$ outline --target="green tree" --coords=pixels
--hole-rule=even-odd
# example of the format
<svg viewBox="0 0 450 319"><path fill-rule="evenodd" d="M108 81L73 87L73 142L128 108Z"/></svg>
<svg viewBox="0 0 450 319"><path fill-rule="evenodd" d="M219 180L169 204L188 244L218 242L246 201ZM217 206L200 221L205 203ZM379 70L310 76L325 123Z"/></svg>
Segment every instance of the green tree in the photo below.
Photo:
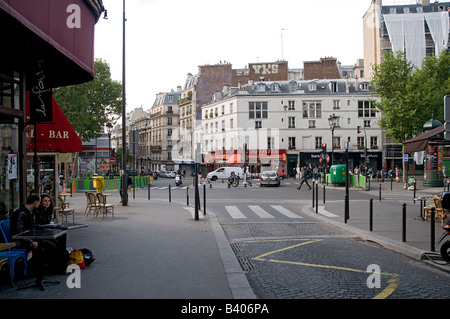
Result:
<svg viewBox="0 0 450 319"><path fill-rule="evenodd" d="M82 84L58 88L55 93L55 98L64 113L74 129L79 135L82 141L87 141L93 138L100 137L104 126L107 122L116 120L121 114L122 102L122 86L120 82L111 80L110 67L108 63L100 59L96 59L94 63L94 69L95 75L93 81L87 82Z"/></svg>
<svg viewBox="0 0 450 319"><path fill-rule="evenodd" d="M427 120L434 118L443 121L443 97L450 92L450 55L444 50L439 57L433 56L426 57L423 61L421 69L414 67L406 59L402 52L393 53L389 51L384 57L382 63L374 66L373 86L381 100L374 105L382 112L382 118L379 123L386 133L398 142L407 140L423 132L423 125Z"/></svg>

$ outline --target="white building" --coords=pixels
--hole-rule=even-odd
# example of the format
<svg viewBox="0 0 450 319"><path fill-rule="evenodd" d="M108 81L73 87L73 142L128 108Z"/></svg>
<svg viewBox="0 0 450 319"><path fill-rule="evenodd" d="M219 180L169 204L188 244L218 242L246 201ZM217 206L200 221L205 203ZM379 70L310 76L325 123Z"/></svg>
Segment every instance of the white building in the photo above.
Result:
<svg viewBox="0 0 450 319"><path fill-rule="evenodd" d="M336 80L288 81L275 82L271 81L251 82L238 88L225 86L223 90L215 94L212 103L202 106L202 119L201 132L197 131L196 140L201 145L204 162L214 167L226 165L244 165L244 144L247 144L249 165L252 173L278 169L288 173L303 166L322 167L328 157L335 164L344 162L345 147L348 141L350 165L364 165L364 145L367 145L367 157L372 170L382 169L382 155L383 133L377 123L381 115L372 106L371 100L376 99L372 96L370 79L337 79ZM330 128L329 118L333 114L336 118L334 133ZM322 156L322 146L325 142L328 155ZM361 126L361 134L357 130L357 126ZM331 147L332 134L334 148Z"/></svg>

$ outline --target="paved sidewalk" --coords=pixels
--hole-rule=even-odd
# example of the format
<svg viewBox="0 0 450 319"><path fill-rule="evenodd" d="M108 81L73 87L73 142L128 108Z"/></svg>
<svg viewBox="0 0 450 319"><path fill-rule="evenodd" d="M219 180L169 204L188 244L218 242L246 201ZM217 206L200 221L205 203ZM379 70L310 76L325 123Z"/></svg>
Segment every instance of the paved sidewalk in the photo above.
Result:
<svg viewBox="0 0 450 319"><path fill-rule="evenodd" d="M3 285L0 291L0 299L18 298L41 299L49 298L120 299L128 298L167 299L255 299L254 294L229 244L215 215L211 212L206 216L200 213L200 219L196 220L189 210L179 203L143 198L132 199L131 191L128 207L118 204L119 198L118 192L113 192L107 201L115 204L114 218L110 215L104 218L85 217L86 198L84 193L76 193L68 199L76 211L75 222L80 223L88 223L88 227L69 231L67 238L67 245L78 249L87 247L92 250L96 260L90 265L81 271L81 288L68 288L66 281L69 276L50 276L51 281L57 279L62 282L56 285L48 284L44 293L35 288L16 290ZM17 282L16 286L35 280L31 278Z"/></svg>
<svg viewBox="0 0 450 319"><path fill-rule="evenodd" d="M255 296L213 211L208 210L206 217L199 211L200 220L195 220L193 213L193 198L189 207L184 203L154 199L148 200L141 189L134 200L129 192L129 205L124 207L119 202L118 191L113 191L107 202L115 204L115 216L100 217L85 216L86 198L84 193L75 193L68 198L76 213L76 222L89 224L89 227L68 231L67 245L76 248L89 248L93 251L96 261L81 271L81 288L68 288L67 282L68 276L50 276L52 280L58 279L62 282L57 285L47 285L46 291L42 292L35 288L17 291L4 285L0 291L0 299L101 299L254 299ZM382 201L378 200L378 183L373 181L370 192L355 188L350 190L350 219L344 224L344 200L322 200L323 185L319 185L319 214L309 205L302 207L305 213L355 233L364 238L378 243L388 248L417 259L422 259L424 255L438 255L438 246L435 253L430 252L430 223L419 218L419 202L413 204L413 192L404 190L401 183L394 183L391 191L389 182L382 185ZM442 193L443 188L423 188L420 180L416 196ZM402 203L407 203L406 241L402 243ZM373 231L369 231L369 198L373 198ZM441 260L429 263L449 272L450 266ZM443 233L440 222L435 222L435 239ZM345 193L345 188L328 185L326 189ZM355 200L355 192L362 192L367 199ZM16 287L34 280L30 278L16 282Z"/></svg>
<svg viewBox="0 0 450 319"><path fill-rule="evenodd" d="M432 247L432 233L430 220L424 221L420 216L420 201L414 201L414 192L403 188L403 183L392 182L392 191L390 180L380 183L376 180L371 183L370 190L354 187L349 190L350 207L349 212L349 219L345 223L344 214L344 200L323 202L323 184L319 184L318 209L316 214L316 207L312 208L312 199L310 205L303 208L304 212L337 226L348 230L364 238L375 242L387 248L419 260L423 260L443 270L450 271L450 265L441 259L437 242L443 232L441 221L436 220L434 224L435 228L434 247ZM430 198L434 195L440 195L445 188L437 187L428 188L423 186L423 178L417 176L416 197L423 196ZM331 185L326 186L326 190L336 190L342 192L342 199L345 195L345 187L341 186L336 187ZM406 227L403 233L403 217L402 219L403 204L406 204ZM372 231L370 231L370 197L373 201ZM368 199L355 199L355 192L359 192ZM379 189L381 183L381 200L379 198ZM429 199L426 205L432 204ZM402 241L404 233L406 240Z"/></svg>

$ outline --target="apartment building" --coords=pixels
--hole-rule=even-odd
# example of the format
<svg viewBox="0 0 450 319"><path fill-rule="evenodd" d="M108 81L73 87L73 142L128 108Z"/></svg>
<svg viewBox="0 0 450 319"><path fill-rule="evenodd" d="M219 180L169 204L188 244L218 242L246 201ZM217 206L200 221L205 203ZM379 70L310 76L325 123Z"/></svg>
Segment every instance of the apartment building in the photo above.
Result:
<svg viewBox="0 0 450 319"><path fill-rule="evenodd" d="M249 151L248 158L251 172L256 173L266 170L280 169L286 173L303 166L322 167L328 159L335 164L344 162L345 147L349 149L350 166L363 165L366 157L369 168L376 170L382 168L382 152L380 146L383 140L383 132L376 123L381 115L372 107L371 81L367 79L338 79L292 81L251 81L239 87L224 86L223 90L214 94L211 103L202 106L202 117L201 138L196 135L201 144L204 161L212 169L220 166L244 164L244 143ZM327 158L322 158L322 144L327 144ZM329 118L335 118L332 133ZM357 126L361 128L359 135Z"/></svg>
<svg viewBox="0 0 450 319"><path fill-rule="evenodd" d="M383 54L388 51L401 51L405 52L407 58L415 65L420 67L422 61L425 56L434 54L437 55L443 50L447 50L450 33L449 30L449 14L450 2L422 0L408 4L398 5L383 5L383 0L372 0L370 7L363 17L364 53L364 71L367 77L371 76L373 65L381 63Z"/></svg>

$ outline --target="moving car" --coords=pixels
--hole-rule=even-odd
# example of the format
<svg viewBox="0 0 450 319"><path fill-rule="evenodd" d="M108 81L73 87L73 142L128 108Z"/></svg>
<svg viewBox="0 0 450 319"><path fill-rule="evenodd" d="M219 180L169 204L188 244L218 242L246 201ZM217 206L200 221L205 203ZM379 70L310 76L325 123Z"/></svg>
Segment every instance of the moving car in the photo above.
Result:
<svg viewBox="0 0 450 319"><path fill-rule="evenodd" d="M273 185L278 187L279 185L280 187L280 179L276 171L266 171L262 173L260 177L260 184L261 188L263 186L269 185L267 186Z"/></svg>

